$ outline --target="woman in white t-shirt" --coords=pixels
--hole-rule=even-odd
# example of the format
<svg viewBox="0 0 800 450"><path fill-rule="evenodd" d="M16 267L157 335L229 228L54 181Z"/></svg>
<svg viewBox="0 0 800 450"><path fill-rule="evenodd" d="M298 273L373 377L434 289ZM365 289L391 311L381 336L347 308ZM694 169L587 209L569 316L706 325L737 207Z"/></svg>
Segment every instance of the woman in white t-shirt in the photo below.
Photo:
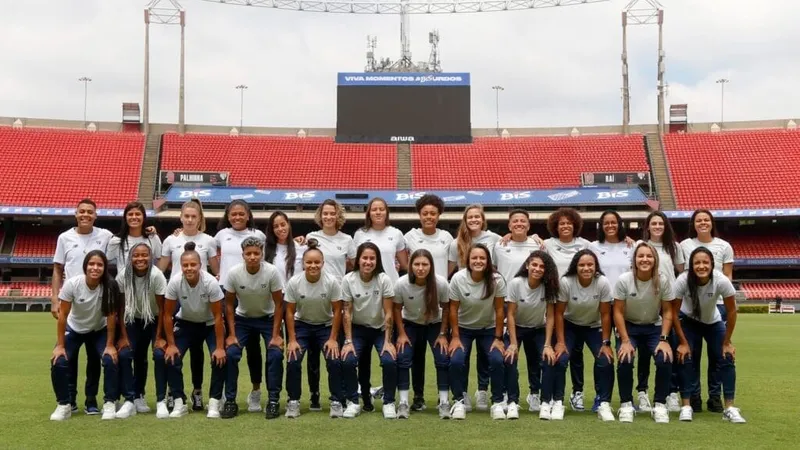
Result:
<svg viewBox="0 0 800 450"><path fill-rule="evenodd" d="M672 352L669 342L669 333L672 327L673 315L671 303L674 299L673 289L669 279L659 271L659 256L657 250L647 242L641 242L634 248L634 263L633 270L620 276L614 288L614 321L618 335L617 343L619 395L621 404L618 414L619 422L632 422L635 414L633 403L633 366L636 353L643 354L642 349L647 349L645 354L654 356L656 368L655 393L655 405L652 409L652 416L656 423L669 423L669 412L666 405L672 374ZM649 359L640 358L639 365L650 364Z"/></svg>
<svg viewBox="0 0 800 450"><path fill-rule="evenodd" d="M339 348L339 338L342 326L342 298L340 281L323 271L324 256L317 246L317 241L313 239L308 242L308 249L302 253L303 270L294 275L285 286L286 318L286 325L288 341L287 350L286 386L289 402L298 405L294 417L299 416L299 402L301 395L302 360L311 347L323 349L325 356L331 402L330 407L330 418L343 417L343 409L342 405L345 400L342 385L342 365Z"/></svg>
<svg viewBox="0 0 800 450"><path fill-rule="evenodd" d="M732 339L737 319L735 289L729 279L721 272L715 270L715 257L707 247L698 247L689 255L687 271L680 275L676 281L674 309L680 318L673 325L679 341L677 352L677 358L681 366L681 404L680 421L691 421L693 414L691 398L694 394L691 387L700 383L700 379L696 370L692 367L699 361L694 358L694 349L705 339L708 349L709 359L716 362L717 374L723 388L724 404L723 419L732 423L746 423L738 407L734 406L736 378L735 358L736 352ZM724 320L715 303L717 297L722 297L728 320Z"/></svg>
<svg viewBox="0 0 800 450"><path fill-rule="evenodd" d="M274 265L277 269L284 285L285 286L291 278L304 270L303 255L307 248L306 246L298 244L294 238L291 224L287 215L281 211L275 211L270 216L266 227L265 260Z"/></svg>
<svg viewBox="0 0 800 450"><path fill-rule="evenodd" d="M155 264L161 256L162 248L162 241L156 232L154 227L145 228L145 224L147 219L146 210L142 203L136 201L128 203L123 211L122 222L119 233L110 239L107 249L107 256L111 264L121 266L125 264L128 260L128 254L135 244L145 242L152 250L153 265Z"/></svg>
<svg viewBox="0 0 800 450"><path fill-rule="evenodd" d="M167 282L162 272L152 265L154 250L145 242L140 242L133 245L127 253L129 257L119 271L116 280L124 301L123 326L120 327L120 340L116 343L121 355L126 346L133 355L131 360L120 359L120 369L122 394L126 401L117 413L117 418L126 418L137 413L146 413L150 411L144 396L148 373L148 363L151 356L150 346L163 349L166 345L163 332L163 314L159 314L164 308L164 296L166 292ZM159 370L155 370L157 402L164 400L167 379L162 367L157 366ZM168 415L168 410L156 412L162 416Z"/></svg>
<svg viewBox="0 0 800 450"><path fill-rule="evenodd" d="M396 282L399 277L398 271L408 271L408 255L404 238L401 231L390 225L390 214L386 201L379 197L375 197L368 202L364 226L356 231L354 237L354 244L357 246L364 242L374 242L380 250L385 272L392 282Z"/></svg>
<svg viewBox="0 0 800 450"><path fill-rule="evenodd" d="M320 231L315 231L306 235L306 240L314 238L318 241L319 248L324 254L326 263L323 270L341 281L347 272L352 269L354 259L356 255L356 247L352 238L341 231L346 221L346 211L340 203L332 199L326 199L316 210L314 218L315 223L320 227Z"/></svg>
<svg viewBox="0 0 800 450"><path fill-rule="evenodd" d="M599 227L597 231L597 240L593 242L591 247L598 257L600 265L611 286L615 285L620 275L631 270L631 263L634 241L627 237L624 224L619 214L611 209L601 213Z"/></svg>
<svg viewBox="0 0 800 450"><path fill-rule="evenodd" d="M177 418L186 415L188 410L185 400L182 358L188 349L198 344L206 343L211 359L212 367L210 397L207 418L219 418L226 363L224 323L222 316L222 300L224 296L216 278L202 268L202 260L196 249L196 242L187 242L180 260L181 275L170 279L165 297L164 329L167 343L165 351L154 350L154 360L156 364L166 364L169 385L175 398L173 410L168 417ZM163 410L167 404L157 404L157 410Z"/></svg>
<svg viewBox="0 0 800 450"><path fill-rule="evenodd" d="M576 350L586 344L594 356L594 377L599 403L597 412L599 418L605 421L614 421L614 416L611 410L610 401L614 378L614 357L611 348L612 310L611 305L612 297L610 284L600 268L597 256L590 249L584 249L575 254L566 273L560 280L560 291L556 309L555 324L558 340L555 350L557 358L566 353L570 355L570 366ZM556 392L555 397L562 396L561 392ZM559 381L556 386L565 385Z"/></svg>
<svg viewBox="0 0 800 450"><path fill-rule="evenodd" d="M401 404L398 412L395 406L395 399L397 380L396 350L392 342L394 326L393 309L394 288L389 278L383 271L380 249L372 242L364 242L357 249L355 270L347 275L342 281L342 298L344 302L343 325L345 340L341 352L343 363L343 377L347 406L343 414L344 418L354 418L360 414L361 408L358 402L358 384L361 380L357 373L357 367L361 367L359 361L374 347L379 355L383 378L383 417L389 419L408 417L409 404ZM365 392L369 392L368 384Z"/></svg>
<svg viewBox="0 0 800 450"><path fill-rule="evenodd" d="M49 420L60 421L70 418L72 413L69 388L71 365L81 346L86 342L97 355L101 355L104 375L104 400L102 420L116 419L115 402L119 396L118 354L115 344L115 335L119 306L118 293L115 281L108 271L108 262L104 253L99 250L92 250L85 255L83 263L83 274L68 279L62 287L58 295L60 306L57 324L57 343L52 353L51 362L51 371L53 387L57 398L58 405ZM126 352L126 358L131 358L130 352Z"/></svg>
<svg viewBox="0 0 800 450"><path fill-rule="evenodd" d="M466 418L466 408L464 401L466 390L465 386L468 375L466 359L474 342L479 355L483 354L487 362L491 381L492 397L491 415L493 419L507 419L503 406L504 375L503 358L505 347L503 340L503 332L505 315L504 308L506 293L506 286L504 278L494 270L489 249L484 244L473 244L467 252L467 267L457 272L450 281L449 290L449 318L452 336L449 344L451 389L454 397L454 402L451 412L451 419L462 420Z"/></svg>
<svg viewBox="0 0 800 450"><path fill-rule="evenodd" d="M244 200L236 199L228 204L217 227L218 231L214 238L216 243L219 262L219 284L224 288L228 274L233 267L243 262L241 243L249 237L254 237L264 242L266 238L265 234L256 228L256 224L250 207ZM261 382L263 378L263 363L260 340L256 339L249 339L245 347L247 364L252 385L252 389L247 398L248 412L261 412Z"/></svg>

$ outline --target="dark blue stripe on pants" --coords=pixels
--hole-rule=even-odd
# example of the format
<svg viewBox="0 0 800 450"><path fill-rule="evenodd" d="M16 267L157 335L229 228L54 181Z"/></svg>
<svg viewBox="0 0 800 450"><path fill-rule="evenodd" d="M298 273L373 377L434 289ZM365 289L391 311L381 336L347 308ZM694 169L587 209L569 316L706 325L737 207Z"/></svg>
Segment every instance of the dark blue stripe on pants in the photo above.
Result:
<svg viewBox="0 0 800 450"><path fill-rule="evenodd" d="M77 356L81 346L85 346L89 358L93 357L99 360L105 349L107 341L107 331L104 327L102 330L85 333L78 333L67 327L64 339L64 344L66 359L62 356L51 365L51 381L58 403L62 405L70 404L72 399L70 388L71 374L73 370L77 370ZM102 356L104 401L115 401L119 397L118 372L118 367L109 356Z"/></svg>
<svg viewBox="0 0 800 450"><path fill-rule="evenodd" d="M398 354L397 364L398 368L398 390L409 390L410 384L410 369L420 363L415 359L420 347L426 349L429 345L433 354L436 371L437 387L439 391L448 391L450 387L449 376L449 357L446 348L435 348L435 343L441 329L441 323L422 325L408 321L404 321L404 328L411 344ZM424 358L421 363L424 372L426 362ZM415 385L415 396L418 394ZM422 392L420 388L419 397ZM426 354L423 349L422 354Z"/></svg>
<svg viewBox="0 0 800 450"><path fill-rule="evenodd" d="M682 315L680 319L683 331L691 350L691 359L685 360L681 368L681 397L686 400L699 390L700 379L698 371L694 366L699 364L699 360L695 358L695 349L702 345L703 339L707 343L708 355L709 360L714 360L717 371L716 376L720 382L725 400L734 400L735 396L736 373L733 359L729 356L722 356L722 346L726 331L726 324L720 321L713 324L706 324Z"/></svg>
<svg viewBox="0 0 800 450"><path fill-rule="evenodd" d="M588 346L594 358L594 374L596 393L599 397L601 402L610 402L614 381L614 375L613 362L604 357L598 356L602 345L602 331L600 327L595 328L577 325L565 320L564 322L565 336L567 351L572 353L579 348L583 348L584 344ZM558 398L561 393L557 392L554 395Z"/></svg>
<svg viewBox="0 0 800 450"><path fill-rule="evenodd" d="M649 355L654 355L656 367L655 395L654 402L665 404L669 391L672 372L672 363L667 361L663 353L655 354L656 348L660 343L661 325L638 325L626 321L626 328L631 345L640 354L647 354L648 358L639 360L639 365L649 365ZM633 368L636 357L631 357L630 361L619 361L617 369L620 403L633 402ZM617 338L617 352L621 346L621 340Z"/></svg>
<svg viewBox="0 0 800 450"><path fill-rule="evenodd" d="M397 382L397 361L388 353L381 355L384 344L384 330L371 328L359 325L352 325L352 339L356 355L349 354L343 361L342 372L346 398L354 403L358 403L358 389L359 375L356 368L360 371L360 360L368 354L373 346L379 355L383 381L384 395L383 401L387 404L395 401ZM365 394L361 395L369 395L369 391Z"/></svg>
<svg viewBox="0 0 800 450"><path fill-rule="evenodd" d="M267 354L265 370L267 374L267 389L270 402L278 402L283 383L283 353L281 349L267 345L272 338L273 324L273 316L268 316L257 318L249 318L235 315L235 334L239 344L228 347L226 351L228 360L226 371L225 393L226 399L235 401L238 391L239 363L242 357L242 348L250 349L249 343L253 341L259 342L259 338L263 339L267 348Z"/></svg>
<svg viewBox="0 0 800 450"><path fill-rule="evenodd" d="M323 324L314 325L299 321L295 321L295 337L301 349L300 353L295 360L288 356L286 386L289 400L300 400L302 393L302 363L305 356L312 344L318 349L322 349L331 335L331 326ZM332 401L344 402L344 397L342 389L342 359L325 356L328 375L328 385L330 389L330 397Z"/></svg>
<svg viewBox="0 0 800 450"><path fill-rule="evenodd" d="M495 349L490 349L494 339L495 327L478 330L472 330L459 327L460 340L465 350L458 349L452 356L450 362L450 372L451 390L456 401L463 400L468 374L467 359L473 345L473 341L476 341L478 355L483 354L488 362L489 372L491 382L492 402L497 403L502 402L503 396L505 374L503 364L503 355Z"/></svg>
<svg viewBox="0 0 800 450"><path fill-rule="evenodd" d="M171 364L166 364L166 372L168 381L172 394L176 398L186 399L184 388L182 357L189 348L205 341L209 354L213 353L216 348L216 337L213 325L177 320L173 329L175 344L178 349L179 353ZM210 398L221 400L226 366L220 367L211 360L211 373ZM154 353L155 364L165 364L164 357L164 351L157 349ZM157 381L157 400L162 401L166 383Z"/></svg>

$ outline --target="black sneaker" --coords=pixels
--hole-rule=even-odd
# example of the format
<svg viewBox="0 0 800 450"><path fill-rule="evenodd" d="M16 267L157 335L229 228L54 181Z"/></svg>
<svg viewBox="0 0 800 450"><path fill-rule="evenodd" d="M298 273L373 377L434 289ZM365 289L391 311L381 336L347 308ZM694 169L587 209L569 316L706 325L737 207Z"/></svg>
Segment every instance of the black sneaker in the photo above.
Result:
<svg viewBox="0 0 800 450"><path fill-rule="evenodd" d="M85 403L85 407L84 411L86 415L99 415L100 413L97 402L96 398L87 398Z"/></svg>
<svg viewBox="0 0 800 450"><path fill-rule="evenodd" d="M75 402L71 402L73 403L70 403L71 409L71 411L73 414L78 412L79 410L77 405Z"/></svg>
<svg viewBox="0 0 800 450"><path fill-rule="evenodd" d="M367 396L362 398L363 404L362 411L365 412L372 412L376 409L375 408L372 402L371 396Z"/></svg>
<svg viewBox="0 0 800 450"><path fill-rule="evenodd" d="M274 419L280 416L279 406L278 402L269 401L266 407L265 419Z"/></svg>
<svg viewBox="0 0 800 450"><path fill-rule="evenodd" d="M411 410L417 412L426 410L426 406L424 398L420 397L415 397L412 404L410 408Z"/></svg>
<svg viewBox="0 0 800 450"><path fill-rule="evenodd" d="M203 401L202 392L199 390L194 390L191 395L192 407L192 411L203 411Z"/></svg>
<svg viewBox="0 0 800 450"><path fill-rule="evenodd" d="M238 405L235 401L229 400L224 403L223 409L220 414L222 419L228 419L236 417L238 414Z"/></svg>
<svg viewBox="0 0 800 450"><path fill-rule="evenodd" d="M172 411L174 408L174 397L171 395L173 394L168 394L166 398L166 402L168 410L168 411L172 412Z"/></svg>
<svg viewBox="0 0 800 450"><path fill-rule="evenodd" d="M698 412L702 412L703 408L702 407L702 400L700 396L696 396L692 395L690 399L690 404L693 410L693 412L697 413Z"/></svg>
<svg viewBox="0 0 800 450"><path fill-rule="evenodd" d="M710 397L706 403L708 411L716 413L722 413L724 409L723 404L720 397L716 396L717 397Z"/></svg>
<svg viewBox="0 0 800 450"><path fill-rule="evenodd" d="M319 392L314 392L311 394L310 401L310 408L309 406L310 411L321 411L322 407L320 403L320 396Z"/></svg>

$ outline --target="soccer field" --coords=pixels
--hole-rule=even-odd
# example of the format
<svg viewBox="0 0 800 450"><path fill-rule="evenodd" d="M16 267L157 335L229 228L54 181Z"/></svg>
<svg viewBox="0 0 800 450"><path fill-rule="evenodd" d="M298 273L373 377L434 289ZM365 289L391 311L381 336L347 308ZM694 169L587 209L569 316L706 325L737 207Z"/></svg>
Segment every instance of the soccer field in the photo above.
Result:
<svg viewBox="0 0 800 450"><path fill-rule="evenodd" d="M533 447L608 448L674 447L679 448L797 448L800 432L796 424L800 394L797 388L800 371L800 355L796 343L800 333L800 316L740 315L734 342L737 348L737 403L749 423L737 425L722 422L721 415L705 412L697 414L693 423L680 423L673 413L669 425L657 425L646 415L638 415L633 424L602 424L591 412L577 413L568 410L564 422L542 422L525 408L518 421L491 421L488 412L471 412L462 422L438 420L435 408L436 397L432 359L429 363L426 392L428 409L404 421L386 421L380 414L380 401L374 413L366 413L353 420L327 418L327 403L323 402L324 412L308 412L308 392L303 393L302 416L294 421L284 418L268 421L260 414L243 412L236 419L210 421L197 412L180 419L157 420L153 414L138 415L127 420L101 421L99 416L85 416L81 411L64 423L49 422L49 416L55 406L48 361L55 338L55 322L48 313L1 313L0 318L0 385L2 436L0 448L84 448L101 447L149 448L160 444L176 448L255 448L276 445L291 445L296 448L425 448L529 448ZM242 406L249 386L246 364L242 363L239 401ZM520 365L521 395L528 395L523 361ZM148 386L148 403L154 408L152 365ZM373 369L373 385L380 379L380 367ZM592 386L590 365L587 358L587 386ZM612 404L616 412L618 401L616 385ZM82 356L80 382L82 388L84 359ZM474 369L470 389L475 390ZM79 405L83 404L83 392L79 392ZM285 391L282 396L282 408L285 404Z"/></svg>

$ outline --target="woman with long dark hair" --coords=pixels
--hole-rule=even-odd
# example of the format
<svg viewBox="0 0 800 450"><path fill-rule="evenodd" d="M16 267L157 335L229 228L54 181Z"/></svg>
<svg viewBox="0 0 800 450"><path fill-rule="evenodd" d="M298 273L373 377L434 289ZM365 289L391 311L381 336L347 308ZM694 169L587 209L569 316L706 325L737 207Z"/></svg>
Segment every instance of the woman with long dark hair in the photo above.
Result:
<svg viewBox="0 0 800 450"><path fill-rule="evenodd" d="M691 405L692 386L700 383L698 372L693 366L700 361L694 357L694 349L705 339L710 359L715 361L723 390L724 402L723 419L732 423L746 423L739 408L734 406L736 378L735 358L736 352L732 339L737 320L735 288L727 276L715 269L715 259L712 251L705 247L698 247L690 254L687 271L680 275L676 281L675 292L676 300L673 307L681 319L674 322L674 328L679 340L677 355L681 370L681 404L680 421L692 421L693 409ZM715 302L720 296L723 300L723 304L727 314L727 321L724 321Z"/></svg>
<svg viewBox="0 0 800 450"><path fill-rule="evenodd" d="M399 277L397 266L402 271L406 271L408 267L408 254L406 250L406 244L401 231L390 225L390 213L386 201L379 196L370 200L367 206L364 226L356 231L353 239L356 246L364 242L371 242L376 244L380 250L385 272L392 282L396 282Z"/></svg>
<svg viewBox="0 0 800 450"><path fill-rule="evenodd" d="M125 265L128 261L129 253L136 244L144 242L152 249L152 264L156 264L162 253L162 242L154 227L145 227L147 220L146 210L143 204L137 201L127 203L123 211L122 221L119 232L109 240L107 251L107 256L111 264L119 266Z"/></svg>
<svg viewBox="0 0 800 450"><path fill-rule="evenodd" d="M615 285L620 275L631 270L631 262L633 251L632 245L633 241L628 242L627 232L621 217L618 212L610 209L601 213L599 227L597 231L597 240L592 243L592 247L598 257L600 265L611 286Z"/></svg>

